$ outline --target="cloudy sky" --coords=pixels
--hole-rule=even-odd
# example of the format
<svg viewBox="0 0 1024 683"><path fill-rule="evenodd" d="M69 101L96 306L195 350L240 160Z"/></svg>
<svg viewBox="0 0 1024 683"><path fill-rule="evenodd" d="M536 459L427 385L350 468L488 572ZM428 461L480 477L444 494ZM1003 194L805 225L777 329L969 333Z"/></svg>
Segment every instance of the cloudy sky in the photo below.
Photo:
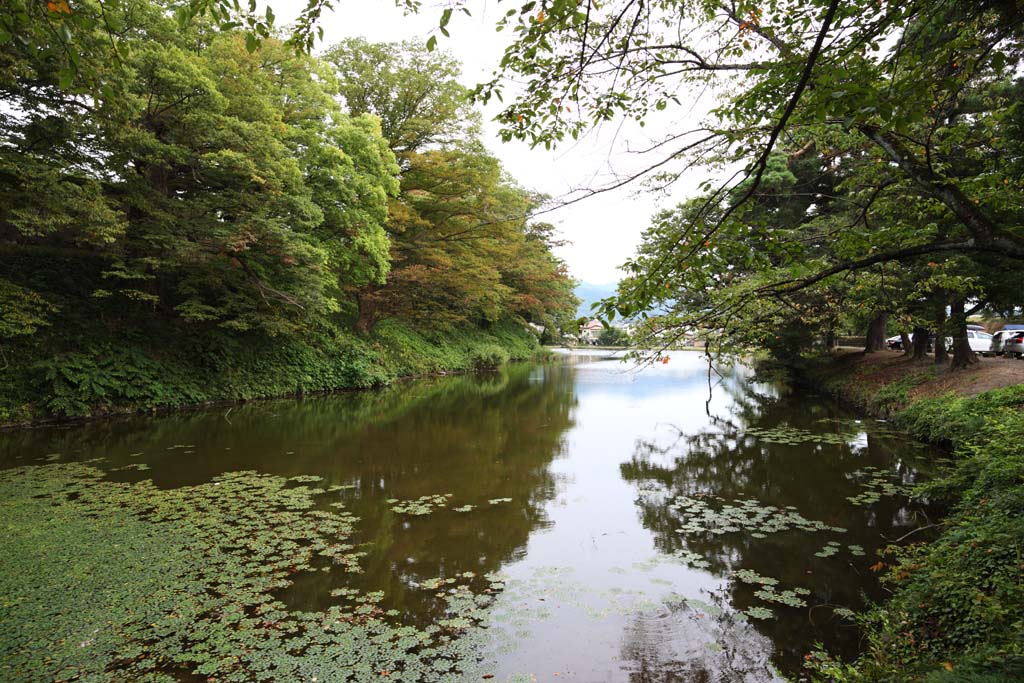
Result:
<svg viewBox="0 0 1024 683"><path fill-rule="evenodd" d="M644 161L631 151L650 143L651 137L687 123L668 119L648 122L647 127L610 125L550 152L516 142L502 143L497 135L498 127L491 119L499 112L498 103L484 110L486 144L521 185L557 198L579 188L602 186L616 176L637 168ZM571 242L559 250L559 255L567 262L574 277L590 283L611 283L620 279L619 265L633 254L651 215L662 205L671 205L692 192L700 178L692 177L676 185L672 197L654 197L638 185L590 197L547 214L543 219L556 225L562 238ZM388 0L338 0L336 10L322 19L325 47L346 37L361 36L376 43L409 40L425 42L436 29L441 10L425 2L421 14L406 16ZM437 34L439 48L450 52L463 63L463 83L469 87L488 79L498 64L510 32L494 32L499 8L494 2L479 3L472 18L456 12L448 26L450 39ZM280 25L286 23L303 3L292 0L271 0Z"/></svg>

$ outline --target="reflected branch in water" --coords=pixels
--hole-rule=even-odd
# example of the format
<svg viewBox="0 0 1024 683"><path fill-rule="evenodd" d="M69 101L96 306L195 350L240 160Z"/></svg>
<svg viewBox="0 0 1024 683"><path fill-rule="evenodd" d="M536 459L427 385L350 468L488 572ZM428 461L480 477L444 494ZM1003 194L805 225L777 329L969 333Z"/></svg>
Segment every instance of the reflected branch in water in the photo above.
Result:
<svg viewBox="0 0 1024 683"><path fill-rule="evenodd" d="M718 592L709 594L710 604L674 596L660 603L655 609L639 611L625 629L620 651L630 683L767 683L782 680L771 664L772 643L741 616L727 606L727 597Z"/></svg>

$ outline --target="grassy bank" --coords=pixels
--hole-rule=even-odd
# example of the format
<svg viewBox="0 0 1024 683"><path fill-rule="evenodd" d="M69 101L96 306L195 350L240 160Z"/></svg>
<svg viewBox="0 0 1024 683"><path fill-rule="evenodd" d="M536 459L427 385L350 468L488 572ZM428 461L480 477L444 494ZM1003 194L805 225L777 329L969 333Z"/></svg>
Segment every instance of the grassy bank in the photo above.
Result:
<svg viewBox="0 0 1024 683"><path fill-rule="evenodd" d="M1024 406L1024 384L1013 384L977 393L979 376L967 371L952 373L927 363L860 362L855 358L814 360L801 372L824 389L877 415L885 415L919 439L951 446L954 456L953 468L921 490L921 495L948 502L952 513L939 523L939 537L927 543L908 538L904 545L889 547L877 566L893 597L859 618L865 637L865 652L855 663L842 663L820 652L809 660L817 680L846 682L899 681L998 683L1024 680ZM946 392L936 396L928 387L943 387Z"/></svg>
<svg viewBox="0 0 1024 683"><path fill-rule="evenodd" d="M45 347L6 348L7 369L0 374L0 426L57 418L75 418L141 411L154 411L221 401L245 400L388 385L397 378L494 367L510 360L530 358L539 351L534 336L513 321L493 325L488 329L466 328L442 332L425 333L392 321L383 321L365 338L330 327L308 339L232 339L224 336L177 340L165 346L153 345L152 338L113 340L76 345L74 351L47 355Z"/></svg>

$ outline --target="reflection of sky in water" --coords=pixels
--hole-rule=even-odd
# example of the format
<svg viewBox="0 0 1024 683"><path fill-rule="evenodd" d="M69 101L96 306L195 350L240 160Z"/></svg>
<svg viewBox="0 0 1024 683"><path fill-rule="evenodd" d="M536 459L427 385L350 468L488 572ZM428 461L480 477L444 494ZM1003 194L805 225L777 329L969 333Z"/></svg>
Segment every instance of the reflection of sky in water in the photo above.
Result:
<svg viewBox="0 0 1024 683"><path fill-rule="evenodd" d="M751 597L755 588L727 578L734 570L747 566L781 579L783 587L806 587L814 593L810 602L852 604L867 585L849 561L816 559L813 555L830 537L792 531L758 542L743 533L716 537L710 544L679 535L669 506L677 495L697 492L720 493L726 498L763 498L781 507L792 503L811 519L852 526L842 543L875 547L883 542L878 533L914 524L910 510L896 506L854 511L852 520L845 499L859 485L842 475L863 461L894 465L901 478L914 471L864 426L821 397L784 397L777 386L755 382L748 366L720 367L711 373L711 401L706 357L694 352L671 353L669 363L638 366L609 359L607 351L586 350L568 359L574 373L575 402L561 457L551 463L557 494L546 506L547 526L531 534L520 560L503 568L512 581L498 601L494 617L505 637L495 656L499 678L519 671L545 681L566 678L585 681L740 681L747 683L780 680L770 663L780 661L793 668L815 640L829 639L829 634L810 627L804 610L768 604L781 618L772 622L753 622L737 611L765 604ZM798 428L807 436L824 433L831 443L769 444L744 431L751 427ZM707 571L688 567L671 554L675 550L692 550L712 563ZM535 382L554 370L549 366L534 371Z"/></svg>
<svg viewBox="0 0 1024 683"><path fill-rule="evenodd" d="M576 403L563 457L550 465L559 483L556 498L547 506L548 529L530 536L524 559L503 569L513 579L497 606L496 621L513 623L515 649L498 655L500 675L523 671L546 681L555 673L580 681L687 680L702 671L712 680L761 681L775 680L768 667L773 645L750 625L729 620L731 610L700 606L725 583L710 573L690 569L660 553L637 511L637 487L623 479L620 466L634 450L639 436L670 439L679 430L696 430L706 424L707 369L700 354L677 352L668 363L640 368L622 363L588 359L574 362ZM732 399L718 389L711 404L712 411L727 411ZM608 352L590 352L591 358L604 358ZM541 607L546 609L532 618L526 617Z"/></svg>

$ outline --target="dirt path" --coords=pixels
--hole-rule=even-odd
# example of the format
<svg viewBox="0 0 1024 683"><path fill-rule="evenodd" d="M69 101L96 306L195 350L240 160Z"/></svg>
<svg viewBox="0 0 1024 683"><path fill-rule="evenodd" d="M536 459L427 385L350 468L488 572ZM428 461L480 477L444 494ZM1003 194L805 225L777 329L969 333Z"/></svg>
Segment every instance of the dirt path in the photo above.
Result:
<svg viewBox="0 0 1024 683"><path fill-rule="evenodd" d="M995 357L979 357L978 363L961 370L951 370L948 365L936 366L931 358L916 361L904 356L901 352L883 351L868 354L850 349L840 349L836 355L839 364L856 374L858 383L864 382L863 392L880 389L884 386L904 378L915 377L915 384L908 392L908 398L939 396L951 392L965 396L973 396L992 389L1024 383L1024 360Z"/></svg>

